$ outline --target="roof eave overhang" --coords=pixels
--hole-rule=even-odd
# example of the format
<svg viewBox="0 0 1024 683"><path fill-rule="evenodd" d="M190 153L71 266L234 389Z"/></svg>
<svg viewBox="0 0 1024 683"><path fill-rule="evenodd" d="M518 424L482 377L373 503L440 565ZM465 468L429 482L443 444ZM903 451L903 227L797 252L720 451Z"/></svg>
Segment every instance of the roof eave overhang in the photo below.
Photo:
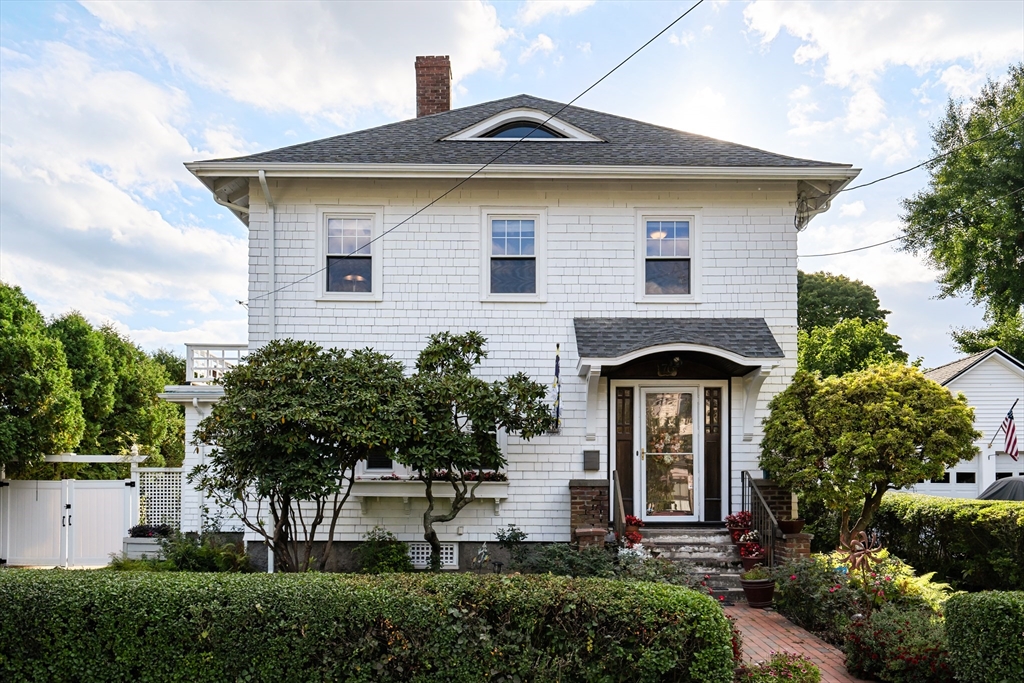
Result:
<svg viewBox="0 0 1024 683"><path fill-rule="evenodd" d="M474 175L479 178L570 178L599 179L683 179L716 180L745 179L768 180L832 180L849 183L861 170L845 166L805 167L742 167L662 166L492 164L482 169L480 164L370 164L211 162L192 162L184 165L212 191L214 187L210 179L221 177L256 178L261 169L267 178L462 178Z"/></svg>
<svg viewBox="0 0 1024 683"><path fill-rule="evenodd" d="M663 352L697 352L716 356L725 359L742 366L769 369L776 367L784 359L780 357L748 357L731 351L708 345L684 343L674 343L655 345L634 350L616 357L581 357L577 364L577 374L583 378L596 369L618 366L648 355Z"/></svg>

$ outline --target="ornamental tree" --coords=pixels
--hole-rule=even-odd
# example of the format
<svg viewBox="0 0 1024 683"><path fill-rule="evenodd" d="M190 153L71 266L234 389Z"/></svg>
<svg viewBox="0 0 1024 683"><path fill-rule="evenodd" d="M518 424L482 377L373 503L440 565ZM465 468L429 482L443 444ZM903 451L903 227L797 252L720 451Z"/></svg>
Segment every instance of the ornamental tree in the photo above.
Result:
<svg viewBox="0 0 1024 683"><path fill-rule="evenodd" d="M21 471L42 461L43 455L67 452L78 444L84 429L81 401L76 391L61 342L48 334L42 315L20 289L0 282L0 467Z"/></svg>
<svg viewBox="0 0 1024 683"><path fill-rule="evenodd" d="M824 376L839 375L877 365L895 362L905 364L909 357L902 349L899 337L888 332L886 321L880 320L864 323L858 317L841 321L831 327L817 327L809 332L798 330L798 368L819 373Z"/></svg>
<svg viewBox="0 0 1024 683"><path fill-rule="evenodd" d="M419 422L413 439L397 452L396 459L413 469L424 484L427 504L423 517L424 538L431 546L431 568L439 570L441 546L433 524L453 521L459 512L476 499L476 492L484 478L485 471L499 469L507 463L497 441L499 429L527 440L550 429L554 424L554 418L544 400L547 388L521 373L491 383L472 375L473 371L486 356L484 336L472 331L458 336L447 332L432 335L419 357L411 382L416 399ZM450 509L444 512L435 512L434 485L453 487L454 493ZM444 480L435 482L435 475L441 475Z"/></svg>
<svg viewBox="0 0 1024 683"><path fill-rule="evenodd" d="M200 423L193 443L213 446L206 462L193 470L189 479L220 504L233 510L245 526L261 536L284 571L323 570L331 551L337 522L351 491L356 463L377 454L391 456L396 445L410 441L416 420L414 403L401 363L369 349L347 353L342 350L324 351L314 343L291 340L273 341L253 353L222 379L225 395ZM322 558L313 558L313 546L325 522L328 528L320 540L327 541Z"/></svg>
<svg viewBox="0 0 1024 683"><path fill-rule="evenodd" d="M759 464L779 483L800 493L807 502L819 502L840 516L840 539L867 529L887 490L908 487L924 479L940 477L946 469L977 454L973 441L981 436L973 427L973 410L962 395L953 396L947 389L924 377L918 369L894 363L825 379L800 369L789 387L770 401Z"/></svg>

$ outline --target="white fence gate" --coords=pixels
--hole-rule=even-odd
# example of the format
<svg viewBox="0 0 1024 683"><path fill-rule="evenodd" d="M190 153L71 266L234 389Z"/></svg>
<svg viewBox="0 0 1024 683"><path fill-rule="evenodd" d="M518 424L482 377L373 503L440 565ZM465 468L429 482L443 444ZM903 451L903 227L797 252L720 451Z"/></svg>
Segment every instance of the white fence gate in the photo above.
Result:
<svg viewBox="0 0 1024 683"><path fill-rule="evenodd" d="M8 566L102 566L109 563L111 553L121 553L124 538L135 517L132 483L121 480L105 480L19 481L3 481L0 490L0 556Z"/></svg>

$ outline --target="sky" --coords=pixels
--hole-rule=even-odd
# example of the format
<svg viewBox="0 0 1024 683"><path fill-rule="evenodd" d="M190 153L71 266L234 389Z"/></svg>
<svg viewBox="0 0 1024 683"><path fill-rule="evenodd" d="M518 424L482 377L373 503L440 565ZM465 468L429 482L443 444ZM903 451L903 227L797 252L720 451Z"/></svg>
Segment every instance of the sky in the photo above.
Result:
<svg viewBox="0 0 1024 683"><path fill-rule="evenodd" d="M182 162L251 153L414 117L414 56L451 54L455 108L522 93L565 102L575 97L688 8L693 2L548 1L464 2L11 2L0 3L0 280L20 286L48 317L77 309L96 324L110 322L148 349L169 348L183 353L184 343L245 343L247 270L246 229L185 170ZM987 79L1003 79L1010 65L1024 60L1024 3L1016 0L953 2L707 2L582 98L577 105L786 154L855 165L865 182L911 166L932 156L930 130L953 100L974 96ZM927 187L924 169L841 196L799 236L800 269L840 273L874 286L906 351L929 368L956 359L949 328L981 325L983 311L964 299L938 299L934 273L921 256L898 252L888 245L835 257L807 257L879 242L899 234L900 201Z"/></svg>

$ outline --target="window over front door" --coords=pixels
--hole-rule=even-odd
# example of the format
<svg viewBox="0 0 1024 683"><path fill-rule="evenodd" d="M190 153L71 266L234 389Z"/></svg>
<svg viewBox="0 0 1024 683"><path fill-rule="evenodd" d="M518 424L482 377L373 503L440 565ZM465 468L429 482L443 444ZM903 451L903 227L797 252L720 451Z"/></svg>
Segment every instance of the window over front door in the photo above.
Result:
<svg viewBox="0 0 1024 683"><path fill-rule="evenodd" d="M336 207L319 207L318 212L319 225L318 258L322 272L319 276L318 299L322 301L379 301L381 297L381 241L376 239L381 233L382 209L375 207L352 207L352 211L342 210Z"/></svg>
<svg viewBox="0 0 1024 683"><path fill-rule="evenodd" d="M637 301L647 303L697 303L700 288L698 254L698 216L670 214L650 211L639 211L637 215L638 223L637 262Z"/></svg>
<svg viewBox="0 0 1024 683"><path fill-rule="evenodd" d="M482 298L486 301L542 301L544 296L544 225L543 214L501 214L485 211L483 216L484 232L484 252Z"/></svg>

